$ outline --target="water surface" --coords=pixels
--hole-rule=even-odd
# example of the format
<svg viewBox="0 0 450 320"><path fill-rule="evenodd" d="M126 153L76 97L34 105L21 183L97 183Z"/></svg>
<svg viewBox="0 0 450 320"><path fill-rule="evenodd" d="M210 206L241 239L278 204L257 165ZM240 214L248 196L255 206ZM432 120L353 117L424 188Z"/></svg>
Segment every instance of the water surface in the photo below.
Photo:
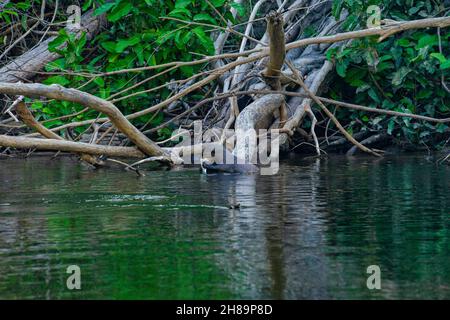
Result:
<svg viewBox="0 0 450 320"><path fill-rule="evenodd" d="M91 170L70 159L0 160L0 299L55 299L316 299L450 298L450 167L436 165L422 157L405 157L378 159L368 158L352 159L334 157L327 160L304 160L296 158L284 161L277 176L214 175L204 176L197 169L166 172L148 172L146 177L138 178L133 174L118 170ZM82 276L82 290L70 292L66 287L66 268L70 265L79 265ZM367 269L371 265L379 265L382 277L382 290L367 290ZM230 201L241 203L241 210L228 210Z"/></svg>

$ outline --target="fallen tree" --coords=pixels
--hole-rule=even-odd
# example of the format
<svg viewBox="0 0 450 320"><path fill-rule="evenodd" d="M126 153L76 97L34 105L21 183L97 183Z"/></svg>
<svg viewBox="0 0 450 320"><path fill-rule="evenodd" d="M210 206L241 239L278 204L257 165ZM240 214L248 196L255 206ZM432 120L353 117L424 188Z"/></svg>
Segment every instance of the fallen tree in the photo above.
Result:
<svg viewBox="0 0 450 320"><path fill-rule="evenodd" d="M189 78L175 81L182 88L170 97L150 107L124 116L113 103L168 87L170 83L163 86L130 93L125 89L105 100L73 89L67 89L60 86L45 86L37 84L16 84L0 83L0 93L12 95L37 96L74 102L100 112L108 117L72 122L45 131L36 123L27 125L38 131L34 136L41 135L51 140L25 138L21 139L3 136L0 145L7 147L24 148L44 148L50 146L48 150L58 150L56 146L63 148L59 150L99 156L101 149L98 145L74 147L78 143L56 139L55 133L77 127L110 122L140 150L131 152L132 156L164 157L168 162L172 152L179 149L161 148L129 122L149 114L160 112L188 95L206 87L216 95L212 98L207 98L193 106L188 106L185 111L158 127L162 127L192 113L211 102L216 110L210 109L202 120L209 128L228 129L234 125L235 129L259 129L282 128L281 144L288 144L294 132L300 128L303 119L307 114L312 121L311 134L314 138L315 150L320 155L318 140L314 130L318 121L312 108L315 102L324 113L323 117L330 119L350 142L362 151L377 155L381 154L361 144L343 127L324 103L328 103L347 108L441 123L446 123L449 119L439 119L406 113L372 108L324 98L317 96L335 66L325 57L328 49L345 45L353 39L376 36L381 41L397 33L408 30L433 27L441 29L450 25L450 17L445 17L399 22L388 21L380 27L342 33L341 21L327 16L331 8L329 2L313 1L293 1L285 12L281 6L267 17L267 30L253 49L245 50L245 44L238 53L223 53L217 48L215 55L192 61L179 61L144 67L81 75L92 79L128 73L139 73L154 70L159 71L153 78L178 68L214 62L215 69L206 70ZM317 36L305 38L299 27L301 23L316 25L318 32ZM238 106L238 97L246 96L249 102L245 105ZM248 41L250 28L246 28L243 41ZM307 10L303 18L297 13L303 9ZM251 13L251 21L247 21L247 26L253 23L255 15ZM112 155L112 149L105 150L103 155ZM149 80L145 79L131 88L133 89ZM223 135L218 135L216 142L223 142ZM260 0L258 7L264 3Z"/></svg>
<svg viewBox="0 0 450 320"><path fill-rule="evenodd" d="M54 85L48 86L40 84L28 84L16 83L12 84L0 83L0 92L12 95L35 96L43 96L51 99L55 99L73 102L95 110L108 116L108 118L115 127L123 133L144 153L149 156L161 156L166 157L168 162L170 162L169 155L129 122L117 108L111 103L95 96L80 91L75 89L67 89L58 85ZM84 151L76 151L82 153Z"/></svg>

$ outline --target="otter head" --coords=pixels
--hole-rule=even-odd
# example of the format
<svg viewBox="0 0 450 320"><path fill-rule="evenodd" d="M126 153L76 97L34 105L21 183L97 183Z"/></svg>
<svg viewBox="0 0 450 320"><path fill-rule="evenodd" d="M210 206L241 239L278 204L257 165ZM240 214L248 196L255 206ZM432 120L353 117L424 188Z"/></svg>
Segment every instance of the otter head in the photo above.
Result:
<svg viewBox="0 0 450 320"><path fill-rule="evenodd" d="M202 173L207 174L207 170L213 166L216 165L215 159L211 157L207 158L201 158L200 162L201 162Z"/></svg>

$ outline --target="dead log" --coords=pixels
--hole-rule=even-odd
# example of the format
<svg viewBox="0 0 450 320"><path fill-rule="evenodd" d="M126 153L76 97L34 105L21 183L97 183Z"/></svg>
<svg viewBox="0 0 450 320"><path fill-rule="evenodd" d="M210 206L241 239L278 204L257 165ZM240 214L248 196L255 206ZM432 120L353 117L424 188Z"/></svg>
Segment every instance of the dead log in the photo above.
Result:
<svg viewBox="0 0 450 320"><path fill-rule="evenodd" d="M29 138L13 136L0 135L0 146L5 147L21 149L32 149L50 151L58 151L74 153L97 155L103 155L111 157L142 158L146 157L144 153L137 149L132 147L122 147L98 145L54 139L49 139Z"/></svg>
<svg viewBox="0 0 450 320"><path fill-rule="evenodd" d="M35 76L35 72L41 70L44 66L60 57L58 53L49 51L48 48L49 43L53 41L57 37L50 37L33 49L23 54L0 69L0 82L7 82L12 83L33 78ZM85 31L88 39L90 39L99 31L105 20L103 16L93 16L93 12L89 11L82 16L80 29L72 29L66 28L67 31L71 33L76 33L78 37Z"/></svg>
<svg viewBox="0 0 450 320"><path fill-rule="evenodd" d="M43 96L47 98L72 102L91 108L106 115L114 126L124 134L143 152L149 156L163 156L169 159L169 155L156 144L147 137L127 120L116 106L112 103L87 93L74 89L68 89L58 85L27 84L17 83L0 83L0 93L14 95L20 95L32 97L37 96Z"/></svg>
<svg viewBox="0 0 450 320"><path fill-rule="evenodd" d="M235 128L237 132L248 132L248 130L268 129L274 121L274 112L279 109L280 123L285 123L287 119L287 115L284 96L279 94L271 94L262 97L253 102L242 111L236 119ZM263 74L264 79L266 83L272 90L279 91L282 89L280 80L281 72L284 62L285 56L285 42L283 26L284 25L282 13L272 12L267 16L267 33L269 36L269 60L266 68ZM238 144L234 152L236 155L252 157L245 143Z"/></svg>

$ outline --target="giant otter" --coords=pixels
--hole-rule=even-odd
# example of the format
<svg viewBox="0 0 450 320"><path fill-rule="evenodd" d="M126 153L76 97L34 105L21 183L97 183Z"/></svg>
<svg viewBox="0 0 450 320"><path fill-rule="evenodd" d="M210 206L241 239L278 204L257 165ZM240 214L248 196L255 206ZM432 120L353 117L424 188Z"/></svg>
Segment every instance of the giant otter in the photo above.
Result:
<svg viewBox="0 0 450 320"><path fill-rule="evenodd" d="M207 159L201 159L201 165L203 173L207 174L216 173L235 173L248 174L259 173L259 167L253 164L240 164L236 163L224 164L219 164L214 161L214 159L210 159L206 158Z"/></svg>
<svg viewBox="0 0 450 320"><path fill-rule="evenodd" d="M239 159L224 147L222 151L222 156L219 161L217 161L216 152L214 149L211 153L211 156L207 157L201 158L200 162L201 164L202 172L206 174L217 173L231 173L250 174L259 173L260 171L259 167L253 164L249 163L240 163Z"/></svg>

